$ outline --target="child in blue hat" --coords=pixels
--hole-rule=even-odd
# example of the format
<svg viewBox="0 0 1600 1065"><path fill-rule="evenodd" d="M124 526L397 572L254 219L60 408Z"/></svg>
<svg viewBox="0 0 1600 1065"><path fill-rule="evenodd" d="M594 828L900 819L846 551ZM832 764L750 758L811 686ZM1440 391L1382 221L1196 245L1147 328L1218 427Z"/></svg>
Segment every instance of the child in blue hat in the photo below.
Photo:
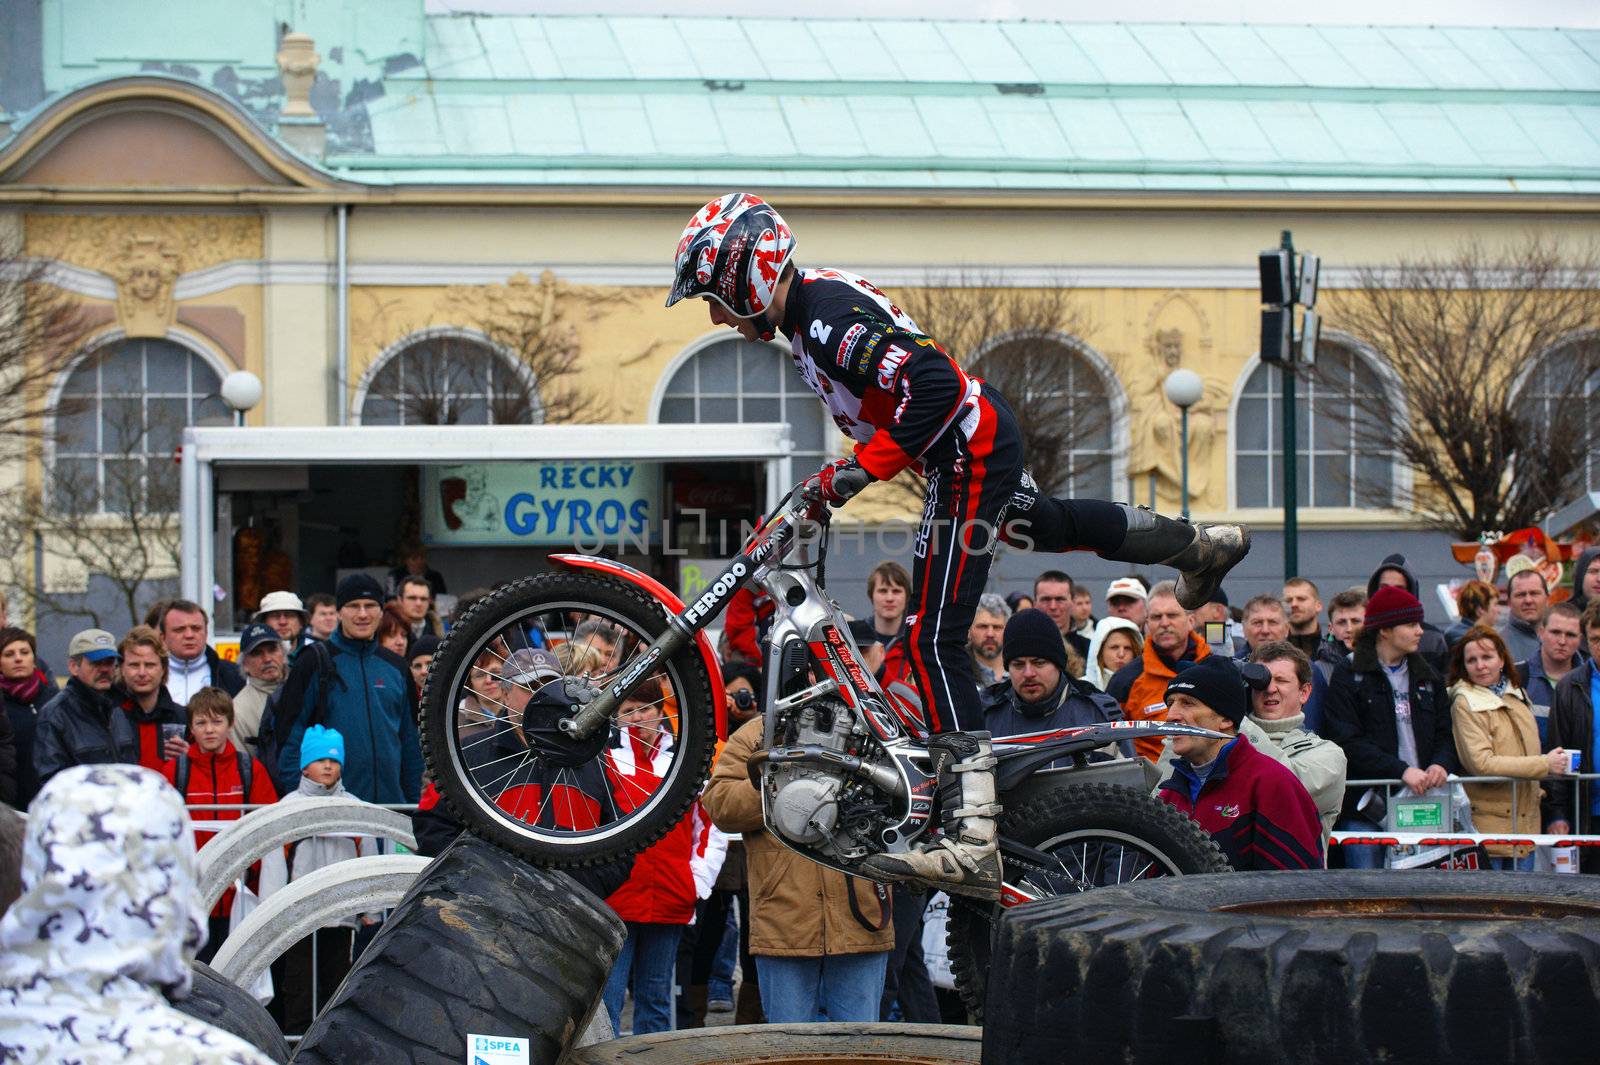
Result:
<svg viewBox="0 0 1600 1065"><path fill-rule="evenodd" d="M336 862L382 852L373 837L327 836L305 838L262 860L260 896L264 899L287 883ZM300 751L301 776L298 788L284 797L283 802L350 797L341 780L345 751L345 740L338 730L314 724L305 730ZM272 1006L286 1032L304 1032L315 1014L311 997L312 939L308 938L293 946L283 957L284 979ZM339 925L320 929L316 938L317 985L323 990L314 1006L319 1008L348 973L356 919L350 919ZM373 923L379 915L362 916L361 923Z"/></svg>
<svg viewBox="0 0 1600 1065"><path fill-rule="evenodd" d="M301 748L300 768L302 774L301 793L308 793L306 781L310 781L314 788L308 792L314 797L345 793L341 780L345 749L343 737L338 731L319 725L312 725L305 731Z"/></svg>

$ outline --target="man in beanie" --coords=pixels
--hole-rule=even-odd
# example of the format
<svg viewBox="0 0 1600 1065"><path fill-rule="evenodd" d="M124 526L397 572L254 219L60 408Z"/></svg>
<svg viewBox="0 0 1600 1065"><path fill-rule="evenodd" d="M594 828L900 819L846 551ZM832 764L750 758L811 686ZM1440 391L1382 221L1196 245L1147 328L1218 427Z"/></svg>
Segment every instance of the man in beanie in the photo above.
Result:
<svg viewBox="0 0 1600 1065"><path fill-rule="evenodd" d="M1313 869L1323 867L1322 829L1314 801L1291 770L1257 750L1238 730L1250 709L1250 688L1240 667L1219 654L1181 669L1168 684L1165 695L1169 721L1214 731L1220 736L1184 735L1172 737L1173 774L1160 785L1159 797L1197 821L1211 836L1237 870ZM1262 674L1261 666L1252 665L1245 668Z"/></svg>
<svg viewBox="0 0 1600 1065"><path fill-rule="evenodd" d="M1367 601L1361 634L1357 639L1349 661L1336 664L1323 702L1325 734L1346 752L1349 777L1355 779L1399 778L1415 795L1444 784L1457 765L1449 696L1441 678L1420 651L1424 636L1422 605L1412 592L1393 584L1378 584ZM1358 791L1346 797L1341 827L1367 831L1380 827L1381 813L1370 818L1357 811L1366 794ZM1346 867L1373 868L1382 857L1378 848L1345 847Z"/></svg>
<svg viewBox="0 0 1600 1065"><path fill-rule="evenodd" d="M1029 607L1014 614L1006 624L1001 646L1007 678L983 691L984 715L981 725L962 725L971 732L980 728L999 738L1124 719L1117 701L1069 675L1065 645L1055 620L1041 610ZM1116 747L1124 757L1133 757L1132 743L1124 739Z"/></svg>
<svg viewBox="0 0 1600 1065"><path fill-rule="evenodd" d="M416 724L418 696L407 662L379 646L375 637L382 611L383 589L377 580L362 572L344 577L334 594L341 624L332 637L300 654L278 699L276 731L285 737L277 759L276 776L282 791L292 791L298 784L302 739L307 728L318 724L341 732L347 748L342 777L345 788L355 797L374 803L416 803L420 797L422 762Z"/></svg>

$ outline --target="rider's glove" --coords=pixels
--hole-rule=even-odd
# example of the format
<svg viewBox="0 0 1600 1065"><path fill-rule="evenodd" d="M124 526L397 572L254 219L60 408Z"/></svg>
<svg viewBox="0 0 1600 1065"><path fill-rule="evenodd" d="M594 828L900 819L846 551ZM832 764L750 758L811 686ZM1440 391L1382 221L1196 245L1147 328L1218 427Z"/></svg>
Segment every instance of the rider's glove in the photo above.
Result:
<svg viewBox="0 0 1600 1065"><path fill-rule="evenodd" d="M835 460L804 481L803 492L812 498L832 506L839 506L855 496L876 479L859 464L854 457Z"/></svg>

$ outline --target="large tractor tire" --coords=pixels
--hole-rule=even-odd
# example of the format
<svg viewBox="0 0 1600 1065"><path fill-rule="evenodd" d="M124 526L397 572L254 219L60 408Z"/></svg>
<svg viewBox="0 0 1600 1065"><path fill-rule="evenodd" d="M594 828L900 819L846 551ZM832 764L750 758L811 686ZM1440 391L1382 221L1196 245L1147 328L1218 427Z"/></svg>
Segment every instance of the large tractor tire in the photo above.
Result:
<svg viewBox="0 0 1600 1065"><path fill-rule="evenodd" d="M565 874L536 868L488 843L463 834L424 870L309 1030L292 1060L297 1063L373 1062L454 1065L468 1059L468 1035L528 1039L531 1065L553 1065L584 1031L626 934L623 924L605 904Z"/></svg>
<svg viewBox="0 0 1600 1065"><path fill-rule="evenodd" d="M1055 875L1031 873L1008 861L1005 873L1007 881L1021 883L1040 897L1103 889L1106 883L1121 883L1123 877L1141 879L1228 871L1226 857L1203 829L1185 814L1156 798L1127 787L1090 784L1058 784L1020 803L1008 800L1000 821L1000 835L1045 853L1063 863ZM956 988L970 1014L980 1023L985 1017L986 978L990 967L993 929L1006 907L959 896L952 899L947 926L947 945ZM1089 855L1114 855L1112 863L1093 870Z"/></svg>
<svg viewBox="0 0 1600 1065"><path fill-rule="evenodd" d="M192 964L193 977L189 993L182 998L168 999L172 1007L187 1015L230 1033L255 1047L273 1061L282 1065L289 1060L289 1049L280 1029L268 1012L253 996L205 963L196 962Z"/></svg>
<svg viewBox="0 0 1600 1065"><path fill-rule="evenodd" d="M1480 872L1320 871L1226 874L1158 880L1032 904L1007 913L999 925L989 980L984 1061L995 1065L1058 1062L1066 1046L1082 1061L1196 1061L1267 1065L1459 1062L1566 1063L1583 1056L1580 1035L1600 1012L1600 883L1584 876Z"/></svg>

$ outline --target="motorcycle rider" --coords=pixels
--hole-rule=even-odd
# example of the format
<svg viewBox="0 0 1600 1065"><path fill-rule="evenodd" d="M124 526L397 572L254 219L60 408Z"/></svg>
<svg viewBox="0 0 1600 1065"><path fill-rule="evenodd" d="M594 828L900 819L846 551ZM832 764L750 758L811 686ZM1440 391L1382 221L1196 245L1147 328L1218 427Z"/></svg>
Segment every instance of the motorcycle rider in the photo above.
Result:
<svg viewBox="0 0 1600 1065"><path fill-rule="evenodd" d="M965 644L998 539L1032 551L1092 550L1111 561L1169 565L1180 570L1179 597L1186 607L1200 606L1249 547L1249 531L1240 525L1191 525L1140 508L1094 499L1058 499L1042 493L1024 468L1020 427L1003 395L970 374L869 281L839 270L798 268L792 260L796 240L774 208L749 193L729 193L707 204L692 216L678 243L669 307L688 297L705 298L713 325L727 325L748 341L788 338L795 367L843 432L856 440L854 455L830 463L808 479L805 488L818 505L840 506L870 484L915 466L926 478L925 506L914 552L913 587L907 609L906 657L930 727L929 756L937 774L942 831L912 852L866 858L862 871L882 880L917 879L956 893L991 899L998 897L1001 869L996 843L995 761L988 732L959 732L957 722L981 720L982 711Z"/></svg>

